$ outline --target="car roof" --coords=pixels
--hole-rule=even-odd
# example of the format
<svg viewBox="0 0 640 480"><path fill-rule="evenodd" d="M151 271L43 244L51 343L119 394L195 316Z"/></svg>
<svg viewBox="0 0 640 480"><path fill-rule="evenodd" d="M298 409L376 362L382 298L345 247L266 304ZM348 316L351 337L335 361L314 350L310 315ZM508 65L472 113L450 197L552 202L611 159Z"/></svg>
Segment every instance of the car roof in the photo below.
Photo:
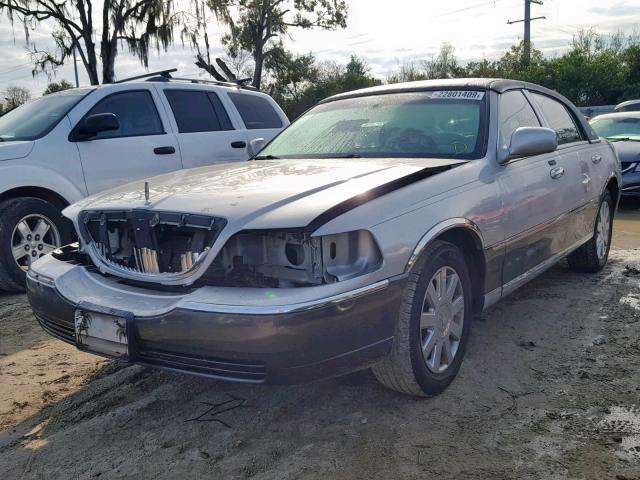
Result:
<svg viewBox="0 0 640 480"><path fill-rule="evenodd" d="M526 89L536 91L559 99L567 103L572 104L566 98L554 91L532 83L516 80L488 78L462 78L460 79L447 79L425 80L376 86L335 95L323 100L321 103L347 98L390 93L413 92L426 90L443 89L458 89L465 88L475 90L491 90L501 93L509 90L518 89Z"/></svg>
<svg viewBox="0 0 640 480"><path fill-rule="evenodd" d="M621 112L615 112L604 114L599 115L592 118L591 121L598 119L619 118L640 118L640 111L625 111Z"/></svg>
<svg viewBox="0 0 640 480"><path fill-rule="evenodd" d="M628 106L640 104L640 99L633 99L617 104L614 108L614 110L617 110Z"/></svg>

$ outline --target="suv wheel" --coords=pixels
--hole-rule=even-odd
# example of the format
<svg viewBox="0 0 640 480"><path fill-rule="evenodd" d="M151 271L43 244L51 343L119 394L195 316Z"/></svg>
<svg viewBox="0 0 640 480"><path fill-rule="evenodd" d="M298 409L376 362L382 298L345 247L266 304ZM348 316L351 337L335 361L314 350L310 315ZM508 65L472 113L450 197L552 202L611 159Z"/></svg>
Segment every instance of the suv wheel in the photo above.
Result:
<svg viewBox="0 0 640 480"><path fill-rule="evenodd" d="M26 272L34 261L67 242L70 237L70 231L68 223L57 208L48 202L37 198L20 198L6 201L0 204L0 289L8 291L24 291Z"/></svg>
<svg viewBox="0 0 640 480"><path fill-rule="evenodd" d="M613 202L610 194L607 190L602 199L598 211L595 224L593 238L569 255L567 259L570 267L577 271L594 273L600 271L607 263L611 242L614 211Z"/></svg>
<svg viewBox="0 0 640 480"><path fill-rule="evenodd" d="M472 291L470 278L463 254L454 244L437 240L414 267L407 281L393 348L390 355L372 368L377 379L386 386L399 392L420 396L431 396L442 392L451 382L458 372L465 352L472 312Z"/></svg>

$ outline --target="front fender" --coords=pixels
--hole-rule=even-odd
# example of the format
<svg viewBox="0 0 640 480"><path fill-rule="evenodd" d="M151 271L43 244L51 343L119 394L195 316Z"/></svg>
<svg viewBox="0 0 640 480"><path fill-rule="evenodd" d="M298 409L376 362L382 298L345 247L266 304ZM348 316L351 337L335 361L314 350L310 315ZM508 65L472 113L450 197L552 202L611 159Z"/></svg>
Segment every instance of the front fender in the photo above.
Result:
<svg viewBox="0 0 640 480"><path fill-rule="evenodd" d="M461 228L466 229L473 233L473 238L475 239L477 246L480 251L484 250L484 243L481 231L475 223L465 218L452 218L443 221L430 228L420 239L416 245L405 267L405 273L410 272L420 256L434 240L444 233L455 228Z"/></svg>
<svg viewBox="0 0 640 480"><path fill-rule="evenodd" d="M1 168L2 174L2 179L0 182L0 195L14 189L34 187L49 190L63 197L68 204L74 203L87 196L79 187L59 173L54 170L40 166L19 164L11 165L3 164Z"/></svg>

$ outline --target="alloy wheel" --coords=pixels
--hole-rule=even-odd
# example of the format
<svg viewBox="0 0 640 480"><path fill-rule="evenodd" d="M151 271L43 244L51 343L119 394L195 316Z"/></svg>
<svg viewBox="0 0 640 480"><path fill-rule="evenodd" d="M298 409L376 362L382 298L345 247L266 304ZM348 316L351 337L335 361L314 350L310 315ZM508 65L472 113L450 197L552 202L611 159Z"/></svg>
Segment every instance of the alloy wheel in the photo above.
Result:
<svg viewBox="0 0 640 480"><path fill-rule="evenodd" d="M597 220L596 233L596 247L598 258L600 261L605 257L610 239L611 217L610 205L607 201L603 201L600 207Z"/></svg>
<svg viewBox="0 0 640 480"><path fill-rule="evenodd" d="M463 330L465 297L462 283L458 274L454 269L448 266L443 266L435 272L428 284L422 306L420 325L423 358L429 370L435 373L442 373L452 364L460 345Z"/></svg>
<svg viewBox="0 0 640 480"><path fill-rule="evenodd" d="M12 254L14 259L17 264L23 271L27 271L35 260L61 246L61 236L54 222L45 216L40 214L31 214L22 218L15 227L12 236Z"/></svg>

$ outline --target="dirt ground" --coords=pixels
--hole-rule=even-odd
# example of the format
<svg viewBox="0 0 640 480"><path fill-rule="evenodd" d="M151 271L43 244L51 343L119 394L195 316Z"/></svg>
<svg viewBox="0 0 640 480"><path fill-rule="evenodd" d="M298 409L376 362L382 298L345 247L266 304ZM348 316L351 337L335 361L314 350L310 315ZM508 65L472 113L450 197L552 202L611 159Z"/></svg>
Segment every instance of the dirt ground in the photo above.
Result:
<svg viewBox="0 0 640 480"><path fill-rule="evenodd" d="M474 479L640 479L640 274L630 266L640 268L640 214L627 209L616 229L615 248L608 267L598 275L577 274L560 265L501 302L474 323L467 356L457 379L442 396L425 400L411 398L384 389L368 371L302 386L279 387L236 385L117 364L81 352L44 334L34 320L23 295L0 295L0 479L83 478L348 479L437 478Z"/></svg>

